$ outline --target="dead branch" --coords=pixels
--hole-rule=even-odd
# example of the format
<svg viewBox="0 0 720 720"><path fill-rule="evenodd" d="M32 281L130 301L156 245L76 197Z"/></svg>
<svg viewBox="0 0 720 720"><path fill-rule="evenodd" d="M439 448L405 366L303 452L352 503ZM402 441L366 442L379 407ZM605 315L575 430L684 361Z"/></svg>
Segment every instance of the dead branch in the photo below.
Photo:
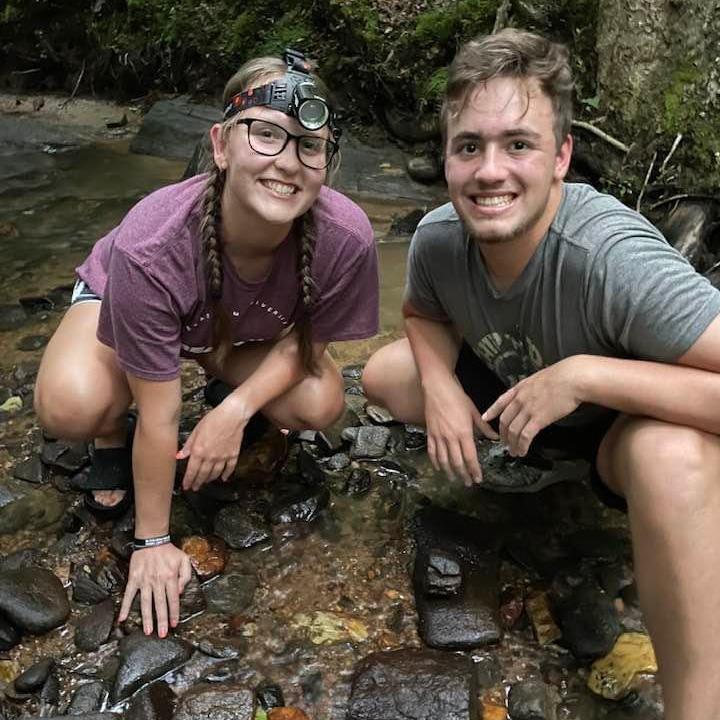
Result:
<svg viewBox="0 0 720 720"><path fill-rule="evenodd" d="M659 178L663 175L666 168L670 160L683 138L683 133L678 133L672 145L670 150L664 160L659 171Z"/></svg>
<svg viewBox="0 0 720 720"><path fill-rule="evenodd" d="M684 194L677 194L660 200L652 204L649 208L650 210L654 210L663 205L683 200L691 200L708 201L720 203L720 197L706 194L698 194L686 193Z"/></svg>
<svg viewBox="0 0 720 720"><path fill-rule="evenodd" d="M572 125L590 132L617 149L627 154L630 150L630 147L591 124L587 122L578 120L573 120Z"/></svg>
<svg viewBox="0 0 720 720"><path fill-rule="evenodd" d="M62 109L68 105L74 98L78 90L83 77L85 72L86 64L86 60L84 59L82 64L81 69L74 87L72 92L69 98L59 105L59 109Z"/></svg>
<svg viewBox="0 0 720 720"><path fill-rule="evenodd" d="M512 2L512 0L503 0L498 8L492 33L495 34L507 26L509 16Z"/></svg>
<svg viewBox="0 0 720 720"><path fill-rule="evenodd" d="M642 187L639 194L637 202L636 207L637 212L640 212L641 205L644 194L648 184L658 155L657 151L655 151L652 158L650 165L648 168Z"/></svg>

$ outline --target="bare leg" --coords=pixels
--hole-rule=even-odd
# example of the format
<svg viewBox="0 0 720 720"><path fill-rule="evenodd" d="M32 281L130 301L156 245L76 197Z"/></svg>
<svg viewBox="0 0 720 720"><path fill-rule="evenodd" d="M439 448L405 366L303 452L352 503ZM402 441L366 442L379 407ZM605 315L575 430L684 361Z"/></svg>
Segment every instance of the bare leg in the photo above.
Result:
<svg viewBox="0 0 720 720"><path fill-rule="evenodd" d="M88 302L73 306L67 312L45 350L39 370L34 393L35 410L42 426L52 435L70 440L88 440L94 438L97 448L122 446L125 441L127 410L132 399L125 376L118 364L114 351L97 340L96 335L100 303ZM111 505L119 501L124 491L95 492L98 501Z"/></svg>
<svg viewBox="0 0 720 720"><path fill-rule="evenodd" d="M366 364L362 379L365 395L371 400L386 407L396 419L408 423L425 424L425 416L423 394L419 375L408 339L401 339L383 347L373 354Z"/></svg>
<svg viewBox="0 0 720 720"><path fill-rule="evenodd" d="M720 646L716 640L720 635L720 485L717 478L720 467L720 438L694 429L672 425L651 419L621 417L603 440L598 456L598 469L604 481L627 499L634 551L637 582L642 606L658 660L667 720L720 717Z"/></svg>
<svg viewBox="0 0 720 720"><path fill-rule="evenodd" d="M330 355L326 352L321 360L318 375L307 377L288 391L271 402L262 409L264 415L277 426L289 429L321 429L331 424L342 414L344 406L344 386L342 378ZM215 365L211 357L200 358L200 363L208 372L234 387L238 386L248 378L273 347L271 343L257 343L234 349L222 367Z"/></svg>

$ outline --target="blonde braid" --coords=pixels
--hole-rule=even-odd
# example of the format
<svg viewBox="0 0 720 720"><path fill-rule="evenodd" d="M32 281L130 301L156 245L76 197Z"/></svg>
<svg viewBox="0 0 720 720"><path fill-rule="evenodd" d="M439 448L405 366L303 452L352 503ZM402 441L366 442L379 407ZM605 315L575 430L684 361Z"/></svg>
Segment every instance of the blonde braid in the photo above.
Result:
<svg viewBox="0 0 720 720"><path fill-rule="evenodd" d="M232 346L229 316L221 304L223 279L221 236L222 207L221 203L225 182L225 172L221 170L213 163L209 171L204 193L203 206L203 216L200 228L203 260L207 276L208 289L213 309L212 341L218 364L222 364Z"/></svg>
<svg viewBox="0 0 720 720"><path fill-rule="evenodd" d="M308 210L298 221L298 271L302 308L296 323L296 328L298 332L298 344L302 363L306 373L315 374L317 367L313 356L311 326L311 316L316 300L315 294L316 286L312 276L312 265L315 248L315 225L312 210Z"/></svg>

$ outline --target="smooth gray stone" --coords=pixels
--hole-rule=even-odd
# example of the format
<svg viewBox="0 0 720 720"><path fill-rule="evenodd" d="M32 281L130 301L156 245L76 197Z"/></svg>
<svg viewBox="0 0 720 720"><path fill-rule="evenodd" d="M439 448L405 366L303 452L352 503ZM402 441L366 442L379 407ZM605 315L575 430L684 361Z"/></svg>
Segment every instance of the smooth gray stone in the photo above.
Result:
<svg viewBox="0 0 720 720"><path fill-rule="evenodd" d="M150 685L142 690L134 696L125 715L124 720L171 720L174 714L177 698L174 692L166 682L161 680Z"/></svg>
<svg viewBox="0 0 720 720"><path fill-rule="evenodd" d="M282 491L273 503L269 513L270 522L274 525L301 522L309 523L316 519L329 503L330 498L329 491L324 487L315 487L297 486Z"/></svg>
<svg viewBox="0 0 720 720"><path fill-rule="evenodd" d="M181 639L173 637L161 639L156 636L146 636L141 632L136 632L124 638L119 645L120 662L112 693L113 703L119 702L129 697L141 686L158 678L171 670L178 668L190 658L192 651L190 644Z"/></svg>
<svg viewBox="0 0 720 720"><path fill-rule="evenodd" d="M205 720L209 718L213 720L254 720L256 704L255 691L242 685L229 683L221 685L199 685L188 690L180 699L174 720Z"/></svg>
<svg viewBox="0 0 720 720"><path fill-rule="evenodd" d="M74 693L67 709L67 715L81 715L99 710L106 694L105 684L101 681L94 681L81 685Z"/></svg>
<svg viewBox="0 0 720 720"><path fill-rule="evenodd" d="M363 426L358 429L350 453L350 457L354 459L362 458L375 459L381 458L385 453L387 444L391 434L390 429L384 426Z"/></svg>
<svg viewBox="0 0 720 720"><path fill-rule="evenodd" d="M16 570L7 570L0 572L0 610L13 625L22 630L35 634L42 634L62 625L70 614L70 607L65 589L59 579L51 572L43 568L33 566Z"/></svg>
<svg viewBox="0 0 720 720"><path fill-rule="evenodd" d="M50 673L55 665L55 660L52 658L46 658L37 662L28 668L14 680L15 690L20 693L31 693L41 688L49 677Z"/></svg>
<svg viewBox="0 0 720 720"><path fill-rule="evenodd" d="M469 658L463 655L424 649L403 649L387 652L373 653L360 662L354 675L346 720L473 720L478 717L477 700L473 672Z"/></svg>
<svg viewBox="0 0 720 720"><path fill-rule="evenodd" d="M113 627L115 615L113 599L109 598L96 606L87 614L80 619L76 627L75 636L75 644L78 649L88 652L95 650L108 640Z"/></svg>
<svg viewBox="0 0 720 720"><path fill-rule="evenodd" d="M264 518L243 505L232 504L220 509L214 520L214 530L232 549L245 549L269 539L271 535L270 529Z"/></svg>
<svg viewBox="0 0 720 720"><path fill-rule="evenodd" d="M556 716L555 707L551 692L551 688L543 682L529 680L517 683L511 686L508 697L508 709L512 720L555 720Z"/></svg>
<svg viewBox="0 0 720 720"><path fill-rule="evenodd" d="M225 574L207 584L204 589L208 612L223 614L233 614L241 612L251 605L257 586L257 580L254 575L244 574Z"/></svg>

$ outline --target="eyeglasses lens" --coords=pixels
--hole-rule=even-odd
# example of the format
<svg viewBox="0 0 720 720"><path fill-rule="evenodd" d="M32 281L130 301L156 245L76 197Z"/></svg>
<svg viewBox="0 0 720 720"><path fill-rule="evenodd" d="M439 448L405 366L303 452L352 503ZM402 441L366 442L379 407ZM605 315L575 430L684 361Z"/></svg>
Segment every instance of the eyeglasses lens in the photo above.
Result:
<svg viewBox="0 0 720 720"><path fill-rule="evenodd" d="M254 151L267 156L272 156L280 154L286 146L289 139L289 133L283 128L273 123L257 120L251 120L248 124L248 138L250 146ZM335 144L323 138L309 135L300 136L294 136L297 142L296 152L301 163L312 169L324 169L331 161L335 151Z"/></svg>

